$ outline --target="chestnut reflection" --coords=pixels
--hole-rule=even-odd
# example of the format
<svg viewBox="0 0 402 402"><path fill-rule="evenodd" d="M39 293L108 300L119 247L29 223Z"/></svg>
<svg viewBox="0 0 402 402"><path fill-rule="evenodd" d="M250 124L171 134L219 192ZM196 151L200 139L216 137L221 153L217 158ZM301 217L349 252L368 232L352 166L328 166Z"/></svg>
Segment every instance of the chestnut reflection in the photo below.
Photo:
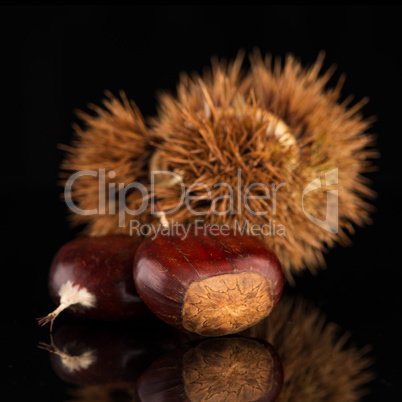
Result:
<svg viewBox="0 0 402 402"><path fill-rule="evenodd" d="M215 338L203 340L192 344L182 346L158 359L141 375L137 384L137 391L138 399L143 402L160 401L227 401L239 402L264 401L275 401L280 392L283 380L283 371L278 355L272 346L262 340L236 336L238 337Z"/></svg>
<svg viewBox="0 0 402 402"><path fill-rule="evenodd" d="M135 323L126 324L83 322L76 322L67 324L59 328L53 336L50 344L40 343L39 347L50 352L51 365L56 373L63 381L77 385L89 385L110 384L124 382L134 383L141 372L158 357L179 345L177 333L161 323L156 323L141 331Z"/></svg>
<svg viewBox="0 0 402 402"><path fill-rule="evenodd" d="M235 336L219 338L196 338L180 333L158 320L131 324L84 323L77 320L57 330L53 339L51 359L53 367L61 379L80 386L74 387L72 398L75 402L124 401L248 401L252 400L286 402L315 401L336 402L356 402L369 392L368 385L373 377L370 358L367 349L354 346L335 323L328 321L319 309L301 298L284 297L272 315L255 326Z"/></svg>

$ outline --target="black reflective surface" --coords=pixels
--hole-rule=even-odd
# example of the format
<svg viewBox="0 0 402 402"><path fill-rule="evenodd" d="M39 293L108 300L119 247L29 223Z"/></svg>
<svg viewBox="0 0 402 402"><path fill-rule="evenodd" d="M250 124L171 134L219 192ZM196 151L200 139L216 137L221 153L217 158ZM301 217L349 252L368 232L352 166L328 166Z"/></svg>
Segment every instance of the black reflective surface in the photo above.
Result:
<svg viewBox="0 0 402 402"><path fill-rule="evenodd" d="M326 51L325 67L335 63L347 76L344 94L354 93L357 100L369 95L371 101L364 109L365 116L378 116L372 131L377 133L380 152L379 171L371 174L378 196L372 226L356 230L351 247L336 247L326 254L327 268L316 275L306 273L297 278L295 288L286 286L282 314L291 314L290 306L301 298L309 303L289 319L270 324L271 334L262 329L246 336L265 338L277 352L284 370L284 381L280 398L287 401L308 401L308 392L313 390L317 401L341 400L356 383L366 390L364 401L400 401L401 353L399 330L401 300L400 283L399 185L401 64L398 57L401 9L397 7L306 7L184 8L44 7L3 8L2 41L4 48L3 65L8 70L3 82L17 99L4 97L10 109L11 127L3 130L3 161L7 162L1 173L2 218L1 223L3 285L2 326L3 366L6 370L5 384L15 401L30 400L52 401L97 400L132 401L137 397L136 379L163 356L179 346L173 338L164 339L165 330L155 329L154 338L144 334L150 327L143 323L132 323L133 328L119 332L127 341L117 340L110 334L110 346L92 346L100 356L105 352L117 357L103 381L100 374L89 384L71 380L70 374L60 375L54 353L38 348L40 341L52 346L48 328L38 328L35 319L54 308L47 291L47 275L51 260L59 247L77 234L78 230L69 227L56 183L61 155L56 144L70 142L74 108L83 108L90 102L99 103L106 88L114 92L123 89L135 99L146 116L155 112L155 92L162 87L173 91L180 71L200 70L209 63L211 55L233 58L240 47L250 52L254 46L281 56L291 51L305 63L312 63L321 49ZM64 314L54 325L54 341L66 325L78 325L77 321ZM65 336L68 343L80 338L78 329ZM350 335L341 350L340 340L347 331ZM112 350L118 344L128 347L127 356L124 349ZM322 322L316 320L317 313L322 315ZM101 344L103 334L95 337Z"/></svg>

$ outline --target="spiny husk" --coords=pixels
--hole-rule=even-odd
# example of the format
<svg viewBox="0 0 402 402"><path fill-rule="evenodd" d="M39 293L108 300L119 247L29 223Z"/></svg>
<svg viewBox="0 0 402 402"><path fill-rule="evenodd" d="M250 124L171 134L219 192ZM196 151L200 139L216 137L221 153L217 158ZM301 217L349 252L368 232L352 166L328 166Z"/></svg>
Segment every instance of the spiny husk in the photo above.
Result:
<svg viewBox="0 0 402 402"><path fill-rule="evenodd" d="M261 236L276 252L289 282L294 282L293 276L307 267L313 272L325 264L323 253L336 243L347 244L355 226L370 223L372 190L365 174L373 168L372 159L377 154L373 147L373 136L367 133L372 120L364 119L360 110L364 100L349 108L350 100L339 101L343 78L334 89L326 89L333 70L321 74L322 56L311 67L305 68L291 55L283 64L255 53L251 58L251 70L246 75L242 70L242 54L232 63L214 60L211 69L200 75L181 74L176 96L166 93L160 95L158 114L146 126L140 112L123 97L122 103L111 96L105 102L105 109L94 107L96 115L80 114L86 127L76 128L77 136L62 166L64 172L70 173L82 169L103 169L116 171L116 178L110 179L106 174L106 186L111 182L127 184L138 181L148 189L152 155L158 155L159 169L173 171L181 178L186 189L191 188L191 195L207 196L205 185L209 188L212 201L191 198L188 203L167 216L170 222L187 223L202 220L207 224L228 224L233 227L248 230L254 225L272 227L268 236ZM302 194L309 182L338 167L338 232L334 233L324 230L309 219L304 211L320 219L326 218L327 194L324 187L305 196L303 211ZM124 226L119 228L118 214L72 215L74 224L86 224L85 234L93 236L119 232L130 233L130 220L134 219L149 223L157 223L158 218L148 208L139 216L126 215ZM86 176L76 181L72 195L78 206L83 209L98 208L98 177ZM249 200L250 212L237 194L239 170L242 177L242 192L250 183L262 183L272 190L271 186L286 183L277 190L275 210L272 198ZM183 189L175 180L155 184L155 195L163 209L169 211L180 203ZM144 201L138 191L127 192L125 201L128 208L135 211ZM281 136L269 135L280 122L290 131ZM233 214L224 212L228 210L231 189L235 190ZM266 211L261 216L251 211ZM204 183L194 188L195 182ZM106 212L109 204L106 199ZM226 184L213 187L218 183Z"/></svg>
<svg viewBox="0 0 402 402"><path fill-rule="evenodd" d="M304 69L293 57L288 57L283 66L277 61L273 66L268 57L265 61L257 54L251 58L252 72L245 78L240 77L239 59L226 70L224 66L215 64L211 73L200 77L182 76L176 97L166 94L161 97L158 118L153 120L153 129L159 138L156 148L168 169L180 174L187 189L196 182L205 183L209 187L216 212L227 210L230 191L227 186L213 187L218 182L228 183L234 189L238 188L237 172L241 169L243 189L250 183L263 183L267 185L285 183L277 192L276 212L270 199L252 199L249 204L253 211L269 211L262 215L253 214L237 198L235 214L216 214L205 200L190 199L191 210L185 206L167 217L174 221L185 222L203 219L207 223L228 224L233 227L244 227L245 222L258 225L267 224L286 227L286 236L264 236L279 257L288 280L292 281L294 273L307 267L312 271L324 264L323 252L337 242L344 244L348 241L347 232L353 232L353 224L361 225L369 222L370 205L368 201L373 195L363 174L372 168L371 158L377 155L372 148L373 136L366 133L371 121L362 118L360 111L363 101L348 109L348 101L338 103L341 81L335 89L325 89L332 71L319 75L322 63L321 56L312 67ZM307 218L302 207L302 193L308 183L334 168L338 168L339 180L339 231L335 234L323 229ZM326 219L326 192L322 189L304 197L304 207L307 212L320 219ZM161 186L155 191L163 206L168 210L179 203L181 192L180 186ZM262 114L274 115L290 129L287 135L293 142L285 148L280 137L266 134L272 128L273 118L261 119ZM206 195L205 187L193 188L193 194ZM195 216L193 211L207 213L202 216Z"/></svg>
<svg viewBox="0 0 402 402"><path fill-rule="evenodd" d="M352 345L346 345L350 335L346 333L342 335L340 330L336 324L328 322L319 310L303 299L284 297L270 316L255 326L241 334L264 339L273 345L280 357L284 371L284 383L278 402L303 402L307 401L324 402L356 402L369 392L368 385L374 377L372 370L372 360L369 356L369 346L360 349Z"/></svg>
<svg viewBox="0 0 402 402"><path fill-rule="evenodd" d="M133 102L128 100L124 92L120 92L120 100L108 91L102 107L91 105L92 114L81 111L77 112L78 117L82 120L83 126L74 124L75 136L71 145L62 147L66 152L61 168L62 168L63 185L74 172L87 170L96 172L96 176L88 174L82 176L75 180L72 188L71 195L74 202L80 209L85 210L99 209L97 214L88 215L75 213L70 216L74 225L84 225L83 235L97 236L122 232L127 232L126 228L119 227L118 221L119 217L118 213L109 213L109 200L113 199L114 208L117 212L119 183L126 185L134 182L138 182L147 187L149 183L149 160L153 152L152 141L152 134L148 129L141 113ZM142 195L137 191L127 192L125 203L136 210L142 203ZM100 169L104 169L104 182L105 198L102 194L99 182ZM105 200L104 213L100 213L99 202L100 195ZM109 197L109 188L113 195Z"/></svg>

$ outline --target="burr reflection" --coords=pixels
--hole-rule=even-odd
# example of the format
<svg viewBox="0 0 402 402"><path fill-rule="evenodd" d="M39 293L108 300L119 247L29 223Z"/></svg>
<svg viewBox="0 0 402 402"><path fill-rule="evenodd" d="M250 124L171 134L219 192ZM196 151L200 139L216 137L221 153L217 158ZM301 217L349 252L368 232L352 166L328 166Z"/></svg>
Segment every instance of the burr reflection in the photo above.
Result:
<svg viewBox="0 0 402 402"><path fill-rule="evenodd" d="M336 324L328 321L321 311L303 298L284 297L270 316L255 326L243 332L243 335L257 337L263 339L274 345L281 359L284 371L284 382L278 402L302 402L306 401L345 402L353 402L360 401L363 396L369 393L368 385L375 375L371 370L372 362L368 354L370 348L367 346L360 349L349 342L350 334L346 333Z"/></svg>

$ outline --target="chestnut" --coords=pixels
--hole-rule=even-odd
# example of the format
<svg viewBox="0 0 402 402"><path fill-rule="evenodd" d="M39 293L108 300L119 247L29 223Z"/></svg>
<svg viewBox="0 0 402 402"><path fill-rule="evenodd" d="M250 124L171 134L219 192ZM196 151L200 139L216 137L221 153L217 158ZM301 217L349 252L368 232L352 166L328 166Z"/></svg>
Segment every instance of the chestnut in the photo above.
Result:
<svg viewBox="0 0 402 402"><path fill-rule="evenodd" d="M142 373L137 382L137 399L142 402L155 401L225 401L239 402L260 401L272 402L276 400L282 388L284 374L278 354L272 346L266 342L259 339L235 336L231 337L212 338L196 342L195 344L184 345L164 355L153 363Z"/></svg>
<svg viewBox="0 0 402 402"><path fill-rule="evenodd" d="M48 284L51 297L58 307L45 317L38 319L39 324L43 325L49 322L53 323L58 314L65 309L75 315L91 319L96 319L110 321L117 321L139 317L144 317L150 313L148 309L137 294L132 277L132 264L135 253L142 239L125 235L110 235L105 236L74 239L61 247L53 259L50 270Z"/></svg>
<svg viewBox="0 0 402 402"><path fill-rule="evenodd" d="M140 296L154 314L167 323L181 330L204 336L220 336L239 332L255 324L270 314L280 299L284 284L284 279L280 263L272 250L264 243L254 237L228 230L215 231L207 226L203 228L191 225L187 232L168 228L145 240L139 247L135 256L133 271L135 285Z"/></svg>

